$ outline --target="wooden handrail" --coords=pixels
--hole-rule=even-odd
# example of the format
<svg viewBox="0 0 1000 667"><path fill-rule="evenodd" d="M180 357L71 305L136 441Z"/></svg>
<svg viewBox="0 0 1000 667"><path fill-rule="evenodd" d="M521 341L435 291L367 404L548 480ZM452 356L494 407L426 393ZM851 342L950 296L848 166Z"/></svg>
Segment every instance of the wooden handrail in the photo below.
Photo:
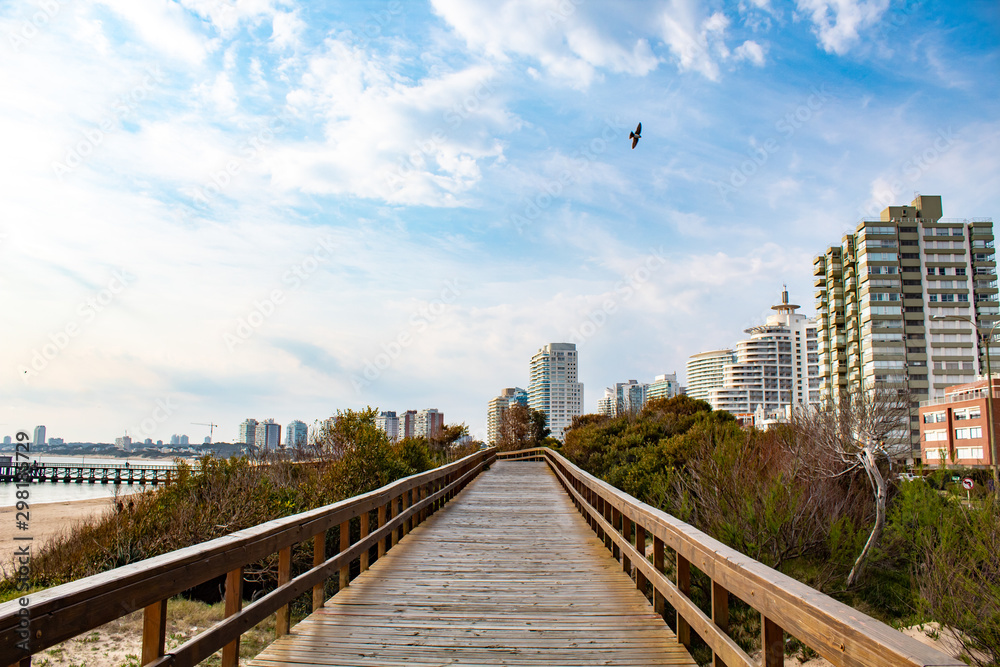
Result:
<svg viewBox="0 0 1000 667"><path fill-rule="evenodd" d="M398 531L410 522L411 527L440 507L495 460L496 451L490 448L436 469L401 479L377 490L313 510L275 520L225 536L59 586L26 595L27 607L15 599L0 605L0 665L16 665L26 657L137 610L145 609L143 665L194 665L228 644L238 649L239 636L310 589L322 591L323 583L376 546L379 557L398 542ZM342 539L340 552L328 559L318 546L313 569L280 584L277 589L241 609L236 593L229 597L225 619L166 655L163 646L166 600L205 581L224 575L236 584L235 571L314 537L324 547L326 531L336 526L349 526L351 519L377 511L379 525L352 544ZM28 651L20 646L27 629ZM227 649L224 660L234 660ZM279 631L287 631L279 619Z"/></svg>
<svg viewBox="0 0 1000 667"><path fill-rule="evenodd" d="M498 460L545 460L594 530L627 572L634 573L638 589L646 595L647 582L651 584L654 609L662 614L668 602L677 614L678 641L689 643L689 631L695 631L713 651L713 665L752 667L758 664L728 636L729 617L728 600L731 593L761 614L761 638L760 665L767 667L783 665L784 633L791 635L838 667L959 667L965 664L725 545L693 527L642 502L586 472L548 447L497 453ZM712 614L708 615L691 601L687 593L690 567L698 569L711 580ZM664 546L675 551L677 581L671 581L664 573ZM650 536L654 542L652 561L646 555L645 543Z"/></svg>

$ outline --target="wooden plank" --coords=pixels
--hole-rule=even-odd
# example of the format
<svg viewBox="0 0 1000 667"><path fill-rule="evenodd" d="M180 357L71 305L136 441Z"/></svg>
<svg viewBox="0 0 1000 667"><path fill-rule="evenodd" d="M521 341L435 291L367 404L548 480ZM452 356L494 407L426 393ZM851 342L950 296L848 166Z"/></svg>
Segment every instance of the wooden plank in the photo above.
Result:
<svg viewBox="0 0 1000 667"><path fill-rule="evenodd" d="M291 564L292 548L290 546L279 551L278 574L277 585L281 586L287 583L291 578ZM279 637L286 635L290 631L291 625L291 605L285 604L278 609L276 619L276 636Z"/></svg>
<svg viewBox="0 0 1000 667"><path fill-rule="evenodd" d="M727 590L716 582L712 582L712 599L711 604L712 620L722 633L728 635L729 631L729 594ZM713 652L713 667L728 667L723 658L717 653Z"/></svg>
<svg viewBox="0 0 1000 667"><path fill-rule="evenodd" d="M233 616L242 609L243 568L241 567L228 573L226 579L224 616L228 617ZM222 667L238 667L239 661L239 648L240 640L238 637L224 646L221 663Z"/></svg>
<svg viewBox="0 0 1000 667"><path fill-rule="evenodd" d="M313 567L321 565L326 559L326 539L327 535L325 531L314 536L313 545ZM312 610L315 611L323 606L325 599L325 582L319 582L313 587L312 594Z"/></svg>
<svg viewBox="0 0 1000 667"><path fill-rule="evenodd" d="M607 551L544 463L497 462L443 508L415 528L404 541L353 581L348 589L330 599L326 606L298 624L292 634L272 644L251 663L259 667L366 664L376 665L491 664L566 666L603 664L659 666L695 664Z"/></svg>
<svg viewBox="0 0 1000 667"><path fill-rule="evenodd" d="M782 667L784 664L784 642L782 629L774 622L770 619L762 615L761 622L761 637L762 667Z"/></svg>
<svg viewBox="0 0 1000 667"><path fill-rule="evenodd" d="M146 664L164 655L166 634L167 600L163 600L143 608L143 629L141 658L142 664Z"/></svg>

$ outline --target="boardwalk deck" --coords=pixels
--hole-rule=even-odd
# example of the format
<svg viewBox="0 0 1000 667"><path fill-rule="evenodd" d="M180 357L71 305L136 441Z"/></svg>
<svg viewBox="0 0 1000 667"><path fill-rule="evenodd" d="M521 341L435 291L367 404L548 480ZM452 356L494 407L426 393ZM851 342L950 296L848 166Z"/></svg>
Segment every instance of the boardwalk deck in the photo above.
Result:
<svg viewBox="0 0 1000 667"><path fill-rule="evenodd" d="M257 667L360 665L645 665L695 665L683 647L592 532L544 462L498 462L456 498L410 534L366 572L250 663Z"/></svg>

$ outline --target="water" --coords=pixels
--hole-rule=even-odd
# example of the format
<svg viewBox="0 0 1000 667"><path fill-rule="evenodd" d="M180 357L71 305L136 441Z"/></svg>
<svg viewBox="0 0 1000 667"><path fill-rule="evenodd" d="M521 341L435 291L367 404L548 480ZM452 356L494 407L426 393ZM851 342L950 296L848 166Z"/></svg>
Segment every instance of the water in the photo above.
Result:
<svg viewBox="0 0 1000 667"><path fill-rule="evenodd" d="M28 500L29 504L34 504L108 498L115 496L115 484L66 483L37 482L31 484L29 490L30 496ZM124 467L127 461L130 465L176 465L173 460L165 459L159 460L61 456L51 456L30 456L30 460L48 464L104 464ZM0 507L14 506L17 501L15 494L17 489L14 483L0 483ZM118 488L119 496L161 487L122 484ZM13 454L4 452L4 456Z"/></svg>

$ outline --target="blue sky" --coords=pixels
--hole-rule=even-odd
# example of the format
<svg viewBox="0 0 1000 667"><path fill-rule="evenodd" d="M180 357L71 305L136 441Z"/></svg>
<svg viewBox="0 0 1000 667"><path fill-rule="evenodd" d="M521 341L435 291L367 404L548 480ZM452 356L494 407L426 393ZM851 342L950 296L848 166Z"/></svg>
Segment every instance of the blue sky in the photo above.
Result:
<svg viewBox="0 0 1000 667"><path fill-rule="evenodd" d="M506 386L527 386L529 356L548 342L577 341L587 412L611 383L683 370L690 354L731 345L767 316L784 283L807 315L813 313L812 258L889 204L910 203L915 192L942 195L947 218L996 217L1000 212L1000 9L991 1L954 3L865 0L593 2L589 0L452 0L328 3L275 0L40 0L0 4L0 202L0 306L3 312L1 432L47 424L49 436L108 442L127 429L134 437L205 436L193 422L218 422L217 439L233 440L243 418L315 421L342 409L370 405L397 411L435 407L483 437L487 401ZM644 137L633 151L627 133L641 120Z"/></svg>

